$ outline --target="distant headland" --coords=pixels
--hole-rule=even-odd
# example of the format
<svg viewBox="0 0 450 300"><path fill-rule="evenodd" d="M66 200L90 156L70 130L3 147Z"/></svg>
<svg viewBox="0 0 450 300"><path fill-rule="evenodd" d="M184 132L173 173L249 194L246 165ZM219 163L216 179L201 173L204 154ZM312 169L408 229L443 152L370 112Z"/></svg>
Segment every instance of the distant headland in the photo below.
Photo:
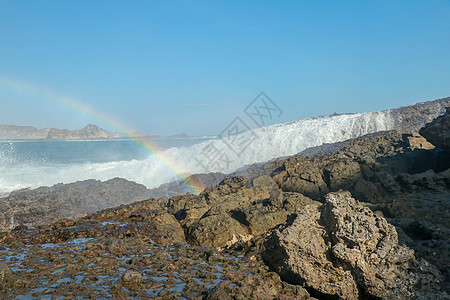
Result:
<svg viewBox="0 0 450 300"><path fill-rule="evenodd" d="M38 129L32 126L2 125L0 125L0 140L76 140L105 139L115 139L120 138L119 133L114 132L110 132L92 124L90 124L79 130L74 130L51 128Z"/></svg>
<svg viewBox="0 0 450 300"><path fill-rule="evenodd" d="M5 125L0 125L0 141L27 140L90 140L113 139L126 139L130 138L137 139L158 139L162 138L177 139L201 138L197 136L192 136L185 133L176 134L168 136L154 135L143 135L139 133L136 133L132 136L123 136L116 132L111 132L92 124L89 124L82 129L76 130L48 128L39 129L35 127L31 126Z"/></svg>

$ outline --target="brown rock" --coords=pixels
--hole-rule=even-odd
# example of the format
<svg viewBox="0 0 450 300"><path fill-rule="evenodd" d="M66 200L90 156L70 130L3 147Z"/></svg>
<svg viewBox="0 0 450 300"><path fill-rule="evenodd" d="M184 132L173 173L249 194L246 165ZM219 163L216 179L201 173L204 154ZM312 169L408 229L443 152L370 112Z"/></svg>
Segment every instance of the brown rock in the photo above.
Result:
<svg viewBox="0 0 450 300"><path fill-rule="evenodd" d="M216 285L208 290L208 292L205 298L203 299L208 300L232 300L233 298L226 292L224 288L219 285Z"/></svg>
<svg viewBox="0 0 450 300"><path fill-rule="evenodd" d="M142 280L142 276L139 272L131 270L127 270L122 277L122 281L125 283L130 284L140 284Z"/></svg>
<svg viewBox="0 0 450 300"><path fill-rule="evenodd" d="M330 242L326 238L326 229L318 224L317 221L320 217L320 212L318 206L307 206L302 210L296 212L295 218L279 228L273 230L265 245L266 250L262 254L264 260L287 282L300 285L304 284L308 287L312 288L321 294L334 295L342 298L351 299L358 299L358 294L357 287L352 277L351 272L341 267L334 267L333 262L326 259L330 248Z"/></svg>
<svg viewBox="0 0 450 300"><path fill-rule="evenodd" d="M272 190L273 189L277 189L278 187L277 183L276 182L271 176L267 175L262 175L253 179L252 184L255 187L264 187Z"/></svg>
<svg viewBox="0 0 450 300"><path fill-rule="evenodd" d="M444 115L437 118L431 122L425 125L419 132L423 136L430 142L434 145L440 148L450 152L450 107L447 107Z"/></svg>
<svg viewBox="0 0 450 300"><path fill-rule="evenodd" d="M385 299L422 296L431 297L444 294L439 294L441 276L436 269L425 261L418 261L414 256L414 251L403 245L399 247L396 229L382 217L376 215L369 208L364 207L346 193L332 193L327 195L325 204L321 207L308 206L294 214L292 218L284 225L272 230L265 243L266 250L262 253L263 259L288 282L307 286L320 295L331 295L347 299L356 299L364 295Z"/></svg>
<svg viewBox="0 0 450 300"><path fill-rule="evenodd" d="M271 192L270 195L269 201L270 205L274 206L278 208L282 208L284 199L283 192L281 189L278 189Z"/></svg>

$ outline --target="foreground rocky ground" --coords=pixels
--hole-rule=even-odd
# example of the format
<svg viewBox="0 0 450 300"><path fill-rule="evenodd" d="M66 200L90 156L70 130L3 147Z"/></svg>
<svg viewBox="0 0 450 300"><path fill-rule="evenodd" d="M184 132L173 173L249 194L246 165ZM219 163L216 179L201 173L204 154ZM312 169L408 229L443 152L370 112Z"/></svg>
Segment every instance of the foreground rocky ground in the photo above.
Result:
<svg viewBox="0 0 450 300"><path fill-rule="evenodd" d="M64 219L52 224L30 228L22 226L0 234L0 296L4 298L29 299L33 298L118 299L276 299L340 298L345 299L446 299L450 290L450 233L449 228L450 190L449 113L420 131L423 136L392 131L373 134L310 153L252 166L237 176L225 178L220 184L206 188L201 194L146 200L105 210L79 219Z"/></svg>

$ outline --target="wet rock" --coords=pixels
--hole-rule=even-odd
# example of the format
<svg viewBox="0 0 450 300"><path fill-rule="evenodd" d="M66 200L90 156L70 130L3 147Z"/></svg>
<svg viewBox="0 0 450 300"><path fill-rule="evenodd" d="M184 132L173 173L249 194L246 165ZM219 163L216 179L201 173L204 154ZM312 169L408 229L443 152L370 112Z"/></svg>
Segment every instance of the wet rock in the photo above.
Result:
<svg viewBox="0 0 450 300"><path fill-rule="evenodd" d="M418 132L423 136L430 142L440 148L450 152L450 107L447 107L444 115L437 118L431 122L427 124L422 129Z"/></svg>
<svg viewBox="0 0 450 300"><path fill-rule="evenodd" d="M369 208L363 206L346 193L334 193L326 195L325 204L320 207L308 206L296 212L286 224L272 230L265 243L266 250L262 253L263 259L287 282L305 285L318 295L330 295L348 299L356 299L363 296L377 297L386 299L406 297L408 298L422 296L427 297L440 295L441 276L438 270L425 261L416 259L412 250L403 245L398 245L397 231L383 218L374 214Z"/></svg>

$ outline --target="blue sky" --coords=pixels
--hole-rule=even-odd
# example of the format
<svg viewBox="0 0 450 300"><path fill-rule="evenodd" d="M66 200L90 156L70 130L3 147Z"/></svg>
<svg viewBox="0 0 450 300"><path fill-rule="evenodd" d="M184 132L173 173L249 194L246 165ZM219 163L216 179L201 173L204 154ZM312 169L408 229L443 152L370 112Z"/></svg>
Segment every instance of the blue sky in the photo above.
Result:
<svg viewBox="0 0 450 300"><path fill-rule="evenodd" d="M0 0L0 76L32 84L61 95L69 96L144 133L168 135L183 132L198 135L216 135L238 115L245 119L244 108L263 90L285 113L273 122L281 122L334 113L375 111L450 96L450 1L170 1L48 1ZM75 129L95 121L35 94L22 91L0 84L0 124L12 124Z"/></svg>

